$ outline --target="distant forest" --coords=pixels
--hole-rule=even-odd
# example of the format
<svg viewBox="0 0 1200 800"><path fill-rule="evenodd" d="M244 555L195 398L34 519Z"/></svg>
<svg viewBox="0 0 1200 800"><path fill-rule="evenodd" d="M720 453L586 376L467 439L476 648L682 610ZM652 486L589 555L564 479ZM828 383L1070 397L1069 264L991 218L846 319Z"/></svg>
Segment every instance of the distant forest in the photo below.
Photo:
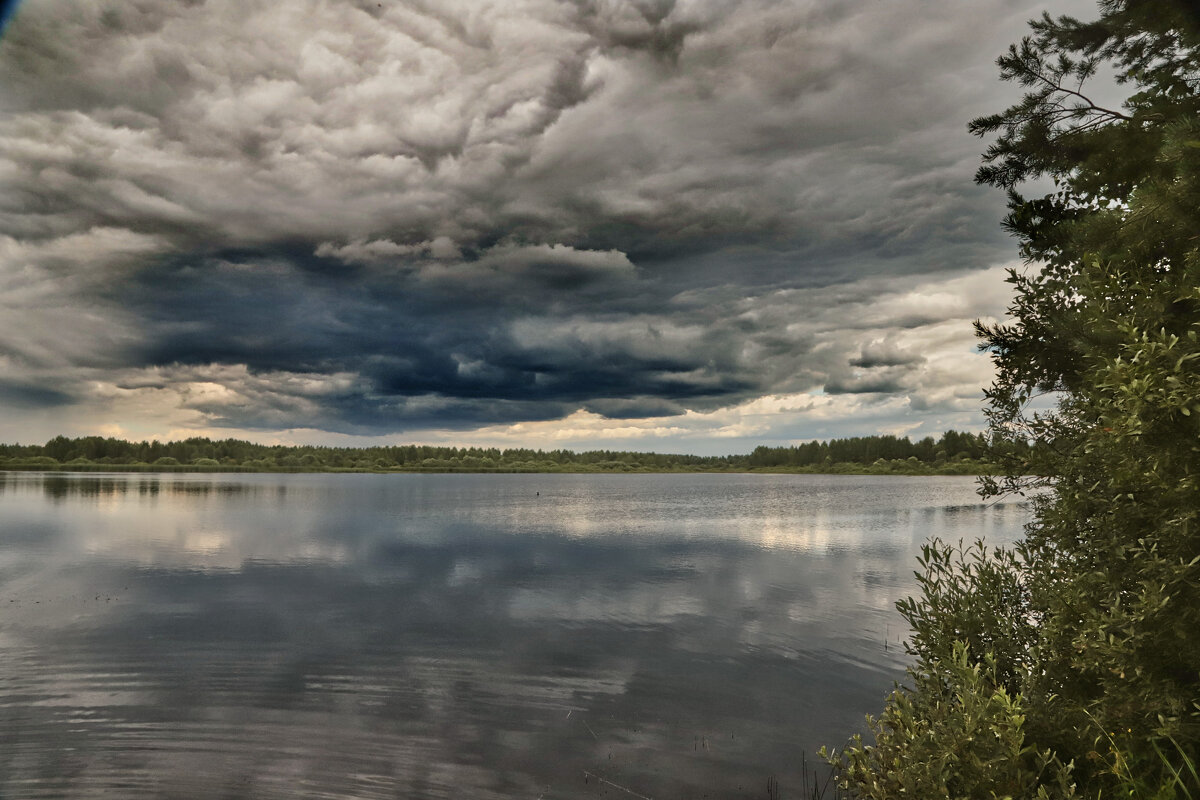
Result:
<svg viewBox="0 0 1200 800"><path fill-rule="evenodd" d="M950 430L937 439L929 436L913 443L908 437L884 436L855 437L783 447L759 447L747 455L712 456L600 450L590 451L439 447L422 445L405 445L362 448L268 445L233 439L191 438L173 442L145 441L137 442L94 436L78 438L55 437L43 445L0 444L0 469L128 470L163 471L414 471L437 472L589 472L753 471L927 474L972 474L990 471L989 446L985 435Z"/></svg>

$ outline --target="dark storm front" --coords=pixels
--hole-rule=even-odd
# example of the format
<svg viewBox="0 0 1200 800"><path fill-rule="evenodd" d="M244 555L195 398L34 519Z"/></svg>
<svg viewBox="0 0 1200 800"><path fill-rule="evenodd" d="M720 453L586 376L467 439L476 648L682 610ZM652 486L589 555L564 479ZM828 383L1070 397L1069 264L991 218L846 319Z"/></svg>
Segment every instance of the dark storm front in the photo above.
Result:
<svg viewBox="0 0 1200 800"><path fill-rule="evenodd" d="M775 475L92 475L0 473L0 797L357 797L444 798L629 796L619 786L648 797L764 797L770 777L786 792L798 790L801 756L858 731L904 668L895 600L913 591L914 556L928 535L1006 542L1018 536L1027 512L1015 504L982 505L970 479Z"/></svg>

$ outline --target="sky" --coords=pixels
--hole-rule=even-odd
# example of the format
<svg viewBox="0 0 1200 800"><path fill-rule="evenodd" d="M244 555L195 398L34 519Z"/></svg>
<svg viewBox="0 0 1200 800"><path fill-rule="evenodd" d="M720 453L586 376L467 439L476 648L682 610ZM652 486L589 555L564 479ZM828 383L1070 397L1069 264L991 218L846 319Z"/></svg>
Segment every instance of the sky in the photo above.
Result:
<svg viewBox="0 0 1200 800"><path fill-rule="evenodd" d="M351 446L394 443L726 453L850 435L936 435L949 428L979 430L991 361L977 350L971 321L1002 319L1011 296L1004 269L1019 266L1015 243L1001 230L1004 196L971 180L986 143L967 134L967 121L1015 102L1020 88L1000 82L994 61L1042 10L1090 16L1091 0L756 0L303 0L24 0L0 37L0 442L37 443L59 434L163 439L196 436Z"/></svg>

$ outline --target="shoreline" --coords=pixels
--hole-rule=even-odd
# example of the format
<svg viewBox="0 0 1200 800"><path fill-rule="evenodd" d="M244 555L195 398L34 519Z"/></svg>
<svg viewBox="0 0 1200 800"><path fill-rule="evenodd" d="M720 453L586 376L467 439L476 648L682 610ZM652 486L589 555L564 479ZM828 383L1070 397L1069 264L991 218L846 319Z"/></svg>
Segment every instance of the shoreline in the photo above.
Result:
<svg viewBox="0 0 1200 800"><path fill-rule="evenodd" d="M119 464L62 464L56 465L21 463L0 464L0 472L126 473L294 474L299 473L330 474L350 473L367 474L775 474L932 476L979 476L996 474L995 465L959 462L945 465L871 465L844 463L820 467L682 468L656 468L631 465L627 467L595 467L586 464L568 465L555 469L512 467L434 467L407 466L374 468L362 467L280 466L240 465L185 465Z"/></svg>

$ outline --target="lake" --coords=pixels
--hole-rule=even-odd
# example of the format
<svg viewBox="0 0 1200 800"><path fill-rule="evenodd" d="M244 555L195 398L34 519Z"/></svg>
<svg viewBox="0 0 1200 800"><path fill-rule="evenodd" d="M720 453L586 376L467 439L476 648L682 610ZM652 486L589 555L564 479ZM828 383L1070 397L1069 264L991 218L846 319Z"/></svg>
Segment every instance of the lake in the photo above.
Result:
<svg viewBox="0 0 1200 800"><path fill-rule="evenodd" d="M1017 503L983 504L972 478L780 475L73 474L0 473L0 798L622 798L759 798L775 778L784 797L798 797L801 773L821 744L838 746L876 712L906 663L894 601L915 591L915 556L928 536L1007 543L1019 536L1029 512Z"/></svg>

